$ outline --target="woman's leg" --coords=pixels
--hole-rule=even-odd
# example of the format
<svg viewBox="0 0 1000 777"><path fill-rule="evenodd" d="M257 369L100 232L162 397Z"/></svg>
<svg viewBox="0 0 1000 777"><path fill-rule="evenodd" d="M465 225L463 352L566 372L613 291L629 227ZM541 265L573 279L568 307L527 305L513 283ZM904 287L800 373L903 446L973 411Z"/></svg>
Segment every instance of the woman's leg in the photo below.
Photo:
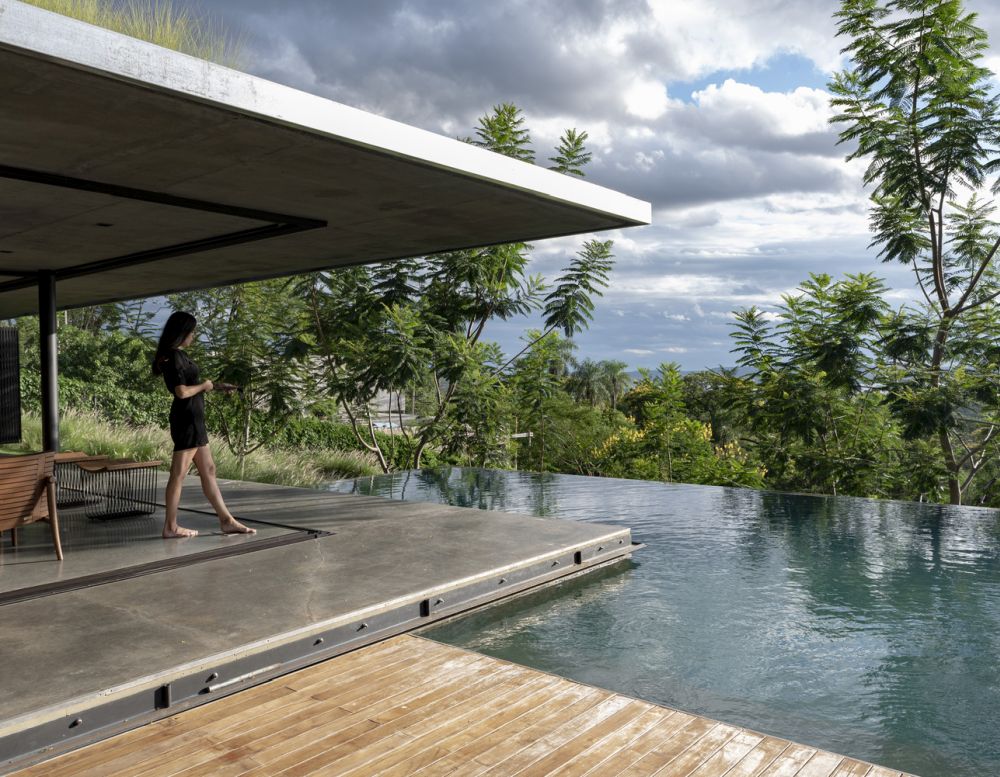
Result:
<svg viewBox="0 0 1000 777"><path fill-rule="evenodd" d="M198 447L194 457L194 461L198 469L204 494L212 505L220 521L220 527L223 533L246 534L254 534L256 530L245 526L236 519L229 511L224 501L216 480L216 467L209 446Z"/></svg>
<svg viewBox="0 0 1000 777"><path fill-rule="evenodd" d="M187 450L175 451L172 458L170 474L166 488L166 515L162 533L164 539L196 536L199 532L178 526L177 521L177 512L184 479L194 458L197 448Z"/></svg>

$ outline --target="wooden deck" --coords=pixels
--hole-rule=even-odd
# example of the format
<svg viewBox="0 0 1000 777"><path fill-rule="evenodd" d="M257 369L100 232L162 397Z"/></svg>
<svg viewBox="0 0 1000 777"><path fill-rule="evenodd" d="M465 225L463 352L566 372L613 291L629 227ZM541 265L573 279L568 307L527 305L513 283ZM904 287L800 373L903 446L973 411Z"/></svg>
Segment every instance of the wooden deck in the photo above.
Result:
<svg viewBox="0 0 1000 777"><path fill-rule="evenodd" d="M899 772L631 698L418 637L400 636L328 661L17 772L18 777L68 777L236 775L347 775L361 777L400 775L574 775L646 777L906 777Z"/></svg>

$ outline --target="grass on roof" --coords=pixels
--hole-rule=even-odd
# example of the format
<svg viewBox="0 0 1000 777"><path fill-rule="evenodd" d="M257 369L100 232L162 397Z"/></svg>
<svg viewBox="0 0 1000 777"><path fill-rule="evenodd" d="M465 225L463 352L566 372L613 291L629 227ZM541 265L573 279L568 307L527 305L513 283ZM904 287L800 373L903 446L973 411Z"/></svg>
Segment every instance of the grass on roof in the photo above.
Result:
<svg viewBox="0 0 1000 777"><path fill-rule="evenodd" d="M244 43L242 38L233 36L218 22L187 7L179 7L170 0L21 0L29 4L161 46L230 67L239 68L243 62Z"/></svg>

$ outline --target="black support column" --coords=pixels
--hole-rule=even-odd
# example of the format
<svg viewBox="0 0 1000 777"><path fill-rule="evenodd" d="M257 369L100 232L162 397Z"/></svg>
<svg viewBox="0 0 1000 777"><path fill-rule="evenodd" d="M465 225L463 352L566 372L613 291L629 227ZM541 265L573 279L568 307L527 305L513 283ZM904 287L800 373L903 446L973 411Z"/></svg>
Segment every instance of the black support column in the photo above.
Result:
<svg viewBox="0 0 1000 777"><path fill-rule="evenodd" d="M41 380L41 409L43 450L59 452L58 373L57 323L56 314L56 279L52 272L41 272L38 277Z"/></svg>

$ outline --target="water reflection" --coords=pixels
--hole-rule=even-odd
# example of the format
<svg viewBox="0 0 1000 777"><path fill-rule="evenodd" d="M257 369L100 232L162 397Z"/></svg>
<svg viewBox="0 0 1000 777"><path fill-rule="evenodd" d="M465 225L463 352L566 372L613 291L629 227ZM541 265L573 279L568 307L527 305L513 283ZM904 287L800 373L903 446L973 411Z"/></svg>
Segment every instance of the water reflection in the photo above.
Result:
<svg viewBox="0 0 1000 777"><path fill-rule="evenodd" d="M378 477L335 486L361 493L631 526L634 538L647 544L630 569L602 579L585 580L439 628L434 637L605 687L931 777L1000 774L1000 519L998 511L706 487L454 468Z"/></svg>

